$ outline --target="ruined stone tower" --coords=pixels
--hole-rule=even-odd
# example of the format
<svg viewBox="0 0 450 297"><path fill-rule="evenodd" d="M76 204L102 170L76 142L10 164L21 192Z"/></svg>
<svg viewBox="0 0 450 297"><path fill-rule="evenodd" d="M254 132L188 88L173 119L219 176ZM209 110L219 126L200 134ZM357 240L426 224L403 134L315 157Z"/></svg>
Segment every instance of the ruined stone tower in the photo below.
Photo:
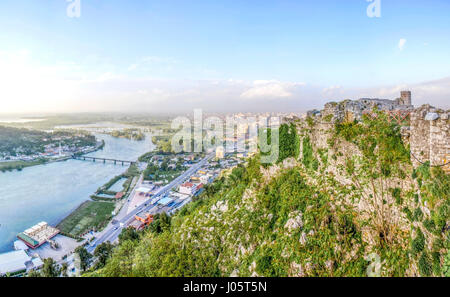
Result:
<svg viewBox="0 0 450 297"><path fill-rule="evenodd" d="M400 106L412 106L412 100L411 91L401 91L401 96L395 100L394 99L395 104L399 105Z"/></svg>
<svg viewBox="0 0 450 297"><path fill-rule="evenodd" d="M401 96L399 102L400 105L412 105L411 92L412 91L401 91Z"/></svg>

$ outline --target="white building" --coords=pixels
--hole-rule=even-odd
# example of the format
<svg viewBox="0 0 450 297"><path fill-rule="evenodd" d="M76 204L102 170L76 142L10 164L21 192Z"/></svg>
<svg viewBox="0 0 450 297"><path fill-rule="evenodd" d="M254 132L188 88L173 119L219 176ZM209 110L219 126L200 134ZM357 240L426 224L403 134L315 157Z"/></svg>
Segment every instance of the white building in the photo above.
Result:
<svg viewBox="0 0 450 297"><path fill-rule="evenodd" d="M184 200L190 197L190 195L186 194L179 193L175 192L171 192L171 196L173 196L175 200L178 199Z"/></svg>
<svg viewBox="0 0 450 297"><path fill-rule="evenodd" d="M139 187L137 190L136 188L136 193L138 193L140 195L144 195L151 194L154 187L155 186L150 185L149 187L151 188L145 187Z"/></svg>
<svg viewBox="0 0 450 297"><path fill-rule="evenodd" d="M209 181L211 177L210 175L205 175L207 174L200 176L200 182L203 184L208 184Z"/></svg>
<svg viewBox="0 0 450 297"><path fill-rule="evenodd" d="M216 158L219 159L223 159L224 157L224 147L222 146L220 146L216 148Z"/></svg>
<svg viewBox="0 0 450 297"><path fill-rule="evenodd" d="M18 272L23 270L27 270L27 262L31 262L32 258L23 250L19 250L17 251L13 251L1 254L0 255L0 276L9 273L13 273Z"/></svg>
<svg viewBox="0 0 450 297"><path fill-rule="evenodd" d="M195 185L189 182L186 182L180 186L180 188L179 192L183 194L190 195L194 192L195 188Z"/></svg>

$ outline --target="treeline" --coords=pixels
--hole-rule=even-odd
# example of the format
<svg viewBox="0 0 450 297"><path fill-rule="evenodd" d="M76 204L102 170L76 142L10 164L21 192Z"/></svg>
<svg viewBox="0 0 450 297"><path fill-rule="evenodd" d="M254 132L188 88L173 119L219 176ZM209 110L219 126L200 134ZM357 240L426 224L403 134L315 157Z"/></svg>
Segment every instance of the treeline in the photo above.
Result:
<svg viewBox="0 0 450 297"><path fill-rule="evenodd" d="M140 129L130 128L131 129L118 130L112 131L110 134L111 136L119 138L124 138L132 140L140 141L145 140L145 135Z"/></svg>
<svg viewBox="0 0 450 297"><path fill-rule="evenodd" d="M75 136L73 132L63 131L63 130L50 133L36 130L32 130L21 128L16 128L0 126L0 153L1 153L11 156L16 156L18 152L27 155L44 152L44 146L49 144L62 145L72 145L77 147L90 146L95 146L96 142L95 136L87 134Z"/></svg>
<svg viewBox="0 0 450 297"><path fill-rule="evenodd" d="M22 161L4 162L0 163L0 171L3 172L11 171L15 170L22 171L24 168L37 165L45 164L48 161L44 159L39 159L32 161L28 162Z"/></svg>

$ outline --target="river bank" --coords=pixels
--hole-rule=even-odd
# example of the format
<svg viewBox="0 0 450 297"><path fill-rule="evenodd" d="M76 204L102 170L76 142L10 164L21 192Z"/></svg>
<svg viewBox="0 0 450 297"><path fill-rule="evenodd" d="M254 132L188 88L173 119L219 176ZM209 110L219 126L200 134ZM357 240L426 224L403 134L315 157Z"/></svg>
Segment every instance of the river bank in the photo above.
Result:
<svg viewBox="0 0 450 297"><path fill-rule="evenodd" d="M90 231L101 231L109 222L112 218L112 213L123 200L127 199L129 194L132 189L132 183L133 179L139 176L141 172L135 167L137 166L133 164L122 174L115 176L97 190L94 195L90 195L90 200L84 202L66 217L57 224L57 228L61 230L65 235L78 239L84 234ZM116 186L117 191L111 191L110 188ZM123 195L119 198L115 195L120 192ZM102 197L97 195L103 195L109 193L108 197ZM117 187L117 183L122 184Z"/></svg>
<svg viewBox="0 0 450 297"><path fill-rule="evenodd" d="M78 238L92 229L95 231L100 230L108 224L112 217L112 213L115 208L115 203L113 202L85 201L74 211L55 226L65 235L74 238Z"/></svg>
<svg viewBox="0 0 450 297"><path fill-rule="evenodd" d="M55 162L61 162L66 161L72 159L72 156L65 156L57 158L43 158L30 161L22 161L24 160L14 161L0 162L0 172L4 173L8 171L12 171L16 170L20 171L24 169L24 168L41 165L48 164ZM102 140L96 147L90 150L86 150L81 154L78 155L84 155L92 153L102 149L106 143Z"/></svg>
<svg viewBox="0 0 450 297"><path fill-rule="evenodd" d="M46 221L51 225L55 226L74 211L84 202L90 200L90 196L114 177L124 173L128 167L108 163L92 162L85 162L71 159L63 162L54 162L25 168L20 171L13 171L0 174L0 252L11 250L17 234L42 221ZM98 135L99 139L106 141L104 148L88 154L93 157L137 160L139 156L155 148L151 140L151 136L147 137L145 141L132 141L124 139L117 139L107 135Z"/></svg>

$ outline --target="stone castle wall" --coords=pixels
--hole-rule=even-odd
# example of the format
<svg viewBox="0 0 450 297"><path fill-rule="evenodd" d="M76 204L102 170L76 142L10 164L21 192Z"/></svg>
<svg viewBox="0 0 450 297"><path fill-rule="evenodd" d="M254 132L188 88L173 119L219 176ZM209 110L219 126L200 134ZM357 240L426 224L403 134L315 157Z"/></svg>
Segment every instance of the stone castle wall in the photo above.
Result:
<svg viewBox="0 0 450 297"><path fill-rule="evenodd" d="M322 111L313 110L308 112L307 116L311 117L320 116L324 119L330 120L334 122L339 121L348 121L361 120L364 113L367 112L372 112L374 108L383 111L411 111L415 108L411 103L411 91L401 91L401 97L394 100L384 99L362 98L358 100L347 100L340 102L330 102L325 105Z"/></svg>
<svg viewBox="0 0 450 297"><path fill-rule="evenodd" d="M449 111L438 110L428 105L426 105L414 110L411 115L410 134L411 159L414 165L417 166L428 161L433 166L440 166L450 161L450 146ZM446 171L450 171L450 167L448 164L447 166L443 166Z"/></svg>
<svg viewBox="0 0 450 297"><path fill-rule="evenodd" d="M313 118L316 125L312 130L311 137L312 142L319 148L326 148L330 130L335 122L360 120L365 111L369 111L376 107L380 110L389 111L400 111L411 112L410 117L410 126L402 127L402 135L406 144L410 143L411 153L411 160L415 166L429 162L433 166L442 166L444 170L450 173L450 164L443 166L450 162L450 129L449 124L450 111L439 110L429 105L425 105L416 109L411 105L411 92L407 91L403 91L400 98L395 100L379 99L360 99L355 101L347 100L338 103L334 102L327 103L322 111L310 111L307 116Z"/></svg>

